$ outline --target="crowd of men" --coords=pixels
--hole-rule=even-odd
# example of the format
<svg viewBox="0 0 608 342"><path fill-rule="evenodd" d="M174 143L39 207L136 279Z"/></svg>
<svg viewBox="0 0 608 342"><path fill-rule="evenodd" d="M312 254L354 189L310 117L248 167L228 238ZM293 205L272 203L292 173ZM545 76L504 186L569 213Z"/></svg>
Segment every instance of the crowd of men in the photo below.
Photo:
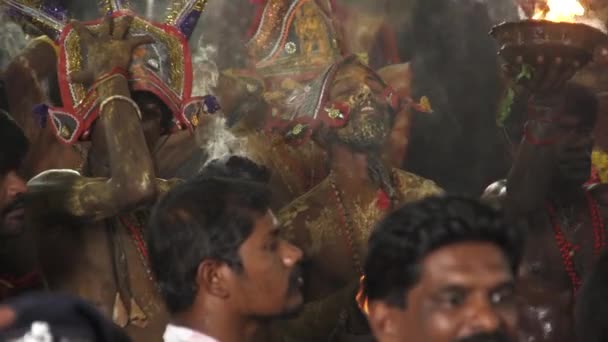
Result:
<svg viewBox="0 0 608 342"><path fill-rule="evenodd" d="M272 193L268 186L269 170L241 156L211 162L196 178L179 185L162 197L155 206L147 230L147 242L152 268L171 317L163 337L166 342L207 341L251 341L262 328L270 322L296 316L303 305L302 288L305 284L302 269L303 254L299 248L283 238L278 221L270 207ZM449 195L428 198L416 203L405 205L389 214L377 225L370 239L364 266L365 276L361 289L366 297L366 317L377 341L489 342L517 341L519 329L519 316L516 280L524 251L525 230L505 219L502 212L478 200ZM57 341L129 341L127 335L89 304L72 296L35 293L10 299L0 306L0 336L3 341L50 341L50 337ZM2 243L7 247L22 238L26 222L23 197L28 193L25 182L16 172L27 151L27 139L4 110L0 116L2 183ZM606 293L605 260L603 256L583 287L577 313L583 320L596 321L602 318L600 304ZM590 330L585 321L578 321L584 341L605 341L605 329ZM30 275L32 287L20 287L20 291L32 291L41 286ZM4 272L16 261L5 255L2 262ZM4 292L3 298L16 296L16 292Z"/></svg>
<svg viewBox="0 0 608 342"><path fill-rule="evenodd" d="M250 341L263 326L272 320L293 317L303 305L302 251L282 237L279 223L270 207L271 192L267 185L268 171L241 156L211 162L197 177L174 188L155 205L146 234L150 259L161 293L172 316L164 334L164 341ZM446 196L431 198L402 207L388 215L373 232L365 265L366 276L362 289L368 300L368 319L377 341L512 341L516 339L518 319L515 291L515 277L523 252L523 231L508 223L500 212L473 199ZM35 294L11 299L0 308L0 323L2 340L31 341L49 336L59 341L127 341L128 337L93 308L79 299L61 295ZM4 112L1 119L3 168L2 189L2 231L4 240L23 231L25 222L22 197L27 191L24 180L15 173L27 149L27 142L17 125ZM20 145L21 149L5 148Z"/></svg>

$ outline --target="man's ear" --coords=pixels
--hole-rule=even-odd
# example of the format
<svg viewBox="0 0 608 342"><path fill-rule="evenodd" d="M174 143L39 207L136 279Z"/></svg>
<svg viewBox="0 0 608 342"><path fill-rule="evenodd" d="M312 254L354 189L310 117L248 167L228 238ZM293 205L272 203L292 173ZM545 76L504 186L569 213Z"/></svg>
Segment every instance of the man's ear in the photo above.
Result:
<svg viewBox="0 0 608 342"><path fill-rule="evenodd" d="M398 341L400 337L398 334L399 330L398 325L402 323L397 319L401 316L399 313L401 309L390 306L383 302L379 301L371 301L369 304L369 308L368 321L376 339L380 341Z"/></svg>
<svg viewBox="0 0 608 342"><path fill-rule="evenodd" d="M228 276L229 267L225 263L215 260L204 260L199 265L197 269L196 282L200 291L204 291L210 295L222 298L227 298L229 295L229 287L227 283L229 277Z"/></svg>
<svg viewBox="0 0 608 342"><path fill-rule="evenodd" d="M382 68L377 71L378 75L389 85L396 91L401 98L407 98L411 97L412 72L411 70L410 63L404 63L400 64L395 64L386 66Z"/></svg>
<svg viewBox="0 0 608 342"><path fill-rule="evenodd" d="M15 321L17 317L16 318L16 314L14 310L7 306L1 306L0 309L0 330L2 330L6 329L12 325Z"/></svg>

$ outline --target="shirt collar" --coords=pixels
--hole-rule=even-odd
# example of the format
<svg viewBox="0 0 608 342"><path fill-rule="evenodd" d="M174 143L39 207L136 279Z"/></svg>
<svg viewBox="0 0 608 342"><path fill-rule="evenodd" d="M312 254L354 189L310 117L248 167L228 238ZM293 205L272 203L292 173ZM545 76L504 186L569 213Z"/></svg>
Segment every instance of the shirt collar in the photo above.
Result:
<svg viewBox="0 0 608 342"><path fill-rule="evenodd" d="M209 336L197 331L191 329L186 327L178 326L172 324L168 324L164 333L163 338L164 342L219 342L219 341Z"/></svg>

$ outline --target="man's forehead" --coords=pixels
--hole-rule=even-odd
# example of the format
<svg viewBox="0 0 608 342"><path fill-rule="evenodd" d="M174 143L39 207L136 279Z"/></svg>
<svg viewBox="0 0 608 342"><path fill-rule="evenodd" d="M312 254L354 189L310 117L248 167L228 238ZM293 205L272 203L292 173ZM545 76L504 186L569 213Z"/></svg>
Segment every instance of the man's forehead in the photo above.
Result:
<svg viewBox="0 0 608 342"><path fill-rule="evenodd" d="M507 259L498 246L487 242L466 242L449 245L432 252L423 259L422 264L422 281L428 281L434 283L449 283L465 285L472 282L478 282L487 283L488 286L492 286L497 282L503 282L512 279L513 275Z"/></svg>
<svg viewBox="0 0 608 342"><path fill-rule="evenodd" d="M337 84L341 82L363 82L367 83L372 82L376 82L381 83L380 78L376 73L359 62L353 62L348 64L341 67L336 74L334 81L334 84Z"/></svg>

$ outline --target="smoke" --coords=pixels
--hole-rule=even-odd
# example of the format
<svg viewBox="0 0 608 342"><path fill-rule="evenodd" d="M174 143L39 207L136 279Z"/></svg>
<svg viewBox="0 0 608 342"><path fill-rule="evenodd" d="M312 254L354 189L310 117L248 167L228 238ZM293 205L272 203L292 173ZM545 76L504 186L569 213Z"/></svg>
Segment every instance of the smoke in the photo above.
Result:
<svg viewBox="0 0 608 342"><path fill-rule="evenodd" d="M200 38L198 49L194 50L192 54L194 73L193 96L215 95L214 89L218 86L219 74L219 69L216 63L218 53L218 49L215 45L209 44L204 44L203 36Z"/></svg>
<svg viewBox="0 0 608 342"><path fill-rule="evenodd" d="M478 194L490 183L505 176L508 166L503 154L504 146L495 120L502 89L496 42L487 34L492 26L500 22L517 18L517 10L511 0L419 0L414 10L410 47L412 51L413 97L428 96L434 108L434 113L429 115L415 115L407 164L408 169L436 181L448 191L461 193Z"/></svg>
<svg viewBox="0 0 608 342"><path fill-rule="evenodd" d="M15 58L27 44L31 37L24 33L20 26L4 15L4 10L0 6L0 69L4 69L9 64L11 60Z"/></svg>
<svg viewBox="0 0 608 342"><path fill-rule="evenodd" d="M608 30L605 24L599 18L587 17L583 17L581 18L577 18L576 22L590 26L595 28L605 33L608 33Z"/></svg>
<svg viewBox="0 0 608 342"><path fill-rule="evenodd" d="M246 156L246 138L238 137L228 130L226 124L226 119L221 115L214 115L206 124L204 127L199 127L196 132L196 139L197 143L206 153L207 158L205 163L201 165L199 171L210 161L223 158L232 155Z"/></svg>
<svg viewBox="0 0 608 342"><path fill-rule="evenodd" d="M247 40L247 31L251 21L254 17L254 8L248 1L238 0L221 1L216 0L208 2L205 10L201 16L199 23L190 42L198 41L198 46L212 46L216 47L217 51L215 51L217 67L221 70L243 67L247 65L248 54L246 52L245 44Z"/></svg>

